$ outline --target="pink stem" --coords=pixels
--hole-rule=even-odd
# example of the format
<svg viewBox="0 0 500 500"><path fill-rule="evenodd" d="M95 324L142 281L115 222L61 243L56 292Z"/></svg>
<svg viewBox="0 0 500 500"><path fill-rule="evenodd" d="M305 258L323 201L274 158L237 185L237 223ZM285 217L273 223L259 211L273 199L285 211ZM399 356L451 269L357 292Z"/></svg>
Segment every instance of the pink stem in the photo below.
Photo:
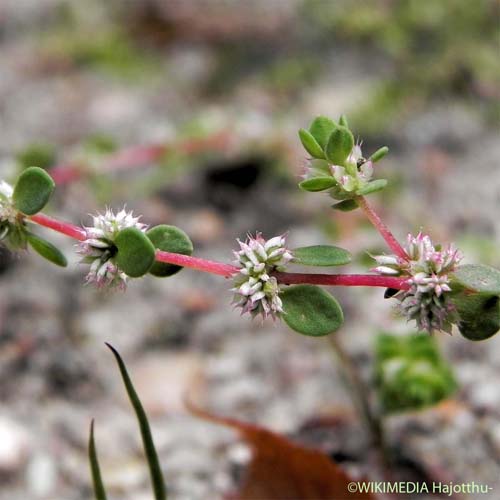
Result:
<svg viewBox="0 0 500 500"><path fill-rule="evenodd" d="M403 290L408 288L406 279L398 277L388 277L375 275L321 274L294 273L275 272L273 274L281 284L310 284L330 286L365 286L391 288ZM228 264L180 254L156 250L156 261L177 265L200 271L218 275L228 278L239 272L239 268ZM33 222L56 231L80 241L85 240L86 236L84 229L70 223L53 218L43 214L37 214L28 218Z"/></svg>
<svg viewBox="0 0 500 500"><path fill-rule="evenodd" d="M103 160L102 171L107 172L130 169L138 166L150 164L158 160L164 155L174 149L185 154L191 154L209 149L222 149L227 146L228 138L228 133L222 132L206 138L198 139L192 139L182 142L174 147L161 144L154 145L142 145L126 148L111 154L108 158ZM84 164L57 164L48 171L57 185L67 184L76 180L86 175L90 171Z"/></svg>
<svg viewBox="0 0 500 500"><path fill-rule="evenodd" d="M50 168L49 172L54 181L57 185L61 185L70 183L80 178L84 175L84 170L81 165L73 164L58 164L51 168Z"/></svg>
<svg viewBox="0 0 500 500"><path fill-rule="evenodd" d="M157 261L181 266L226 277L230 277L239 271L237 267L215 261L206 260L201 258L194 257L158 250L156 250L156 259Z"/></svg>
<svg viewBox="0 0 500 500"><path fill-rule="evenodd" d="M286 284L311 284L329 286L362 286L377 287L392 288L400 290L408 289L407 278L359 274L319 274L297 273L290 273L276 272L272 274L277 278L279 283Z"/></svg>
<svg viewBox="0 0 500 500"><path fill-rule="evenodd" d="M379 232L386 242L391 250L399 257L405 260L409 259L408 255L389 229L382 221L378 215L368 203L363 196L359 196L354 199L365 213L367 217Z"/></svg>
<svg viewBox="0 0 500 500"><path fill-rule="evenodd" d="M61 233L74 239L81 241L85 239L86 235L84 229L70 223L53 218L40 213L33 215L28 218L33 222Z"/></svg>

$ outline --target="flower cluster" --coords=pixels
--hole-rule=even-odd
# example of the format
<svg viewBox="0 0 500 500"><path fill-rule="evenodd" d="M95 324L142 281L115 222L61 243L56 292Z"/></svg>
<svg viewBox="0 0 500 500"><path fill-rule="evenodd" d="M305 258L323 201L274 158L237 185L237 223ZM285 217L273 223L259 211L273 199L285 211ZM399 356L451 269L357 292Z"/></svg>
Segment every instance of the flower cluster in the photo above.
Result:
<svg viewBox="0 0 500 500"><path fill-rule="evenodd" d="M147 230L147 225L143 224L139 222L140 217L134 217L131 211L129 213L124 209L115 214L108 208L105 213L92 216L93 221L93 225L89 227L84 227L86 234L86 238L79 243L77 251L82 257L81 263L90 264L90 269L86 277L86 283L94 283L98 288L111 287L116 287L123 290L126 288L127 276L113 261L113 257L116 255L117 251L114 240L120 231L126 228L134 227L142 231Z"/></svg>
<svg viewBox="0 0 500 500"><path fill-rule="evenodd" d="M264 318L270 316L274 319L283 313L282 302L279 296L279 286L277 280L270 275L273 270L282 271L284 267L293 257L292 253L285 247L286 241L285 236L277 236L266 241L258 232L255 237L248 236L247 241L242 243L239 239L240 250L234 252L236 259L236 263L240 269L234 279L234 287L230 290L235 293L234 303L241 308L243 313L248 312L254 317L262 313Z"/></svg>
<svg viewBox="0 0 500 500"><path fill-rule="evenodd" d="M362 155L361 144L355 144L345 162L345 166L335 165L331 165L330 169L333 176L338 183L339 188L349 193L353 192L363 187L371 180L373 173L373 164L371 160L365 160Z"/></svg>
<svg viewBox="0 0 500 500"><path fill-rule="evenodd" d="M12 200L13 192L13 187L5 181L0 181L0 224L3 228L4 224L7 227L8 224L15 224L18 211L14 208Z"/></svg>
<svg viewBox="0 0 500 500"><path fill-rule="evenodd" d="M451 333L451 327L455 320L454 308L450 301L447 293L451 292L449 274L454 271L462 257L459 251L451 245L443 250L434 246L429 236L420 233L416 236L408 235L407 242L405 248L408 258L404 259L393 255L374 256L378 266L373 270L381 275L408 276L409 289L398 292L395 296L400 300L400 308L403 314L410 320L415 320L418 328L429 331L440 330Z"/></svg>

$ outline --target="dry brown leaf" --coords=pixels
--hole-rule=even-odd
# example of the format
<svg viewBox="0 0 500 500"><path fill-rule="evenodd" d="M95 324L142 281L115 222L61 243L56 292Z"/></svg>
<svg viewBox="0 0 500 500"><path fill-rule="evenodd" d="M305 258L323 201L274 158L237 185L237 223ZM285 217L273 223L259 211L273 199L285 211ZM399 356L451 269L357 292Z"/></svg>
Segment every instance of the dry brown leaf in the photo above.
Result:
<svg viewBox="0 0 500 500"><path fill-rule="evenodd" d="M348 492L348 484L353 480L325 454L317 450L299 445L276 433L255 425L224 417L215 415L186 402L189 411L199 417L236 430L252 449L252 458L248 466L243 483L236 495L232 496L232 500L375 500L371 493Z"/></svg>

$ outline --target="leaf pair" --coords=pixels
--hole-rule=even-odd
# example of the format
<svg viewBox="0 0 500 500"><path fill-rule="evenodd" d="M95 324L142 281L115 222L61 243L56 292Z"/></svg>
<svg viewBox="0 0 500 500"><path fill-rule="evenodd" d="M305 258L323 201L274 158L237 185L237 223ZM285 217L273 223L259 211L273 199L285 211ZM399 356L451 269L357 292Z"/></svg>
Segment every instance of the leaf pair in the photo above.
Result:
<svg viewBox="0 0 500 500"><path fill-rule="evenodd" d="M170 276L180 271L182 267L164 263L155 262L156 249L187 255L191 255L193 251L193 244L185 232L176 227L167 225L159 225L152 228L145 233L134 227L124 229L118 234L114 242L117 248L116 265L130 277L139 277L149 273L158 277L165 277Z"/></svg>
<svg viewBox="0 0 500 500"><path fill-rule="evenodd" d="M55 186L54 181L46 171L38 167L29 167L20 174L15 184L12 199L14 208L23 214L29 216L34 215L44 208L53 193ZM26 228L24 221L21 218L18 223L13 224L9 229L9 237L12 248L26 248L27 243L40 255L49 261L59 266L63 267L67 267L67 260L60 250L51 243L43 238L30 232Z"/></svg>
<svg viewBox="0 0 500 500"><path fill-rule="evenodd" d="M343 324L343 313L337 299L319 287L311 285L295 285L284 289L280 295L285 313L282 318L290 328L304 335L311 336L325 336L335 331ZM292 250L294 258L293 263L309 266L336 266L348 264L351 260L351 256L348 251L340 247L324 245L301 247Z"/></svg>
<svg viewBox="0 0 500 500"><path fill-rule="evenodd" d="M304 147L314 159L325 159L336 165L343 165L354 147L354 138L348 126L345 116L341 116L338 124L329 118L322 116L318 116L311 124L309 130L300 129L299 134L300 139Z"/></svg>

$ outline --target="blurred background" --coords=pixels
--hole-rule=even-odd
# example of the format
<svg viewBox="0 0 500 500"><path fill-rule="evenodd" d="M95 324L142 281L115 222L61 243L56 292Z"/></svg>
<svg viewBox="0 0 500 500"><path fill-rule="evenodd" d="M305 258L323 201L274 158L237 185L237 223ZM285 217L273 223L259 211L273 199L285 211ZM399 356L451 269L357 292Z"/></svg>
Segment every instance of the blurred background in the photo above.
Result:
<svg viewBox="0 0 500 500"><path fill-rule="evenodd" d="M398 238L423 228L438 242L454 241L470 261L500 267L500 172L498 168L500 108L500 2L496 0L335 0L107 0L1 0L0 5L0 174L8 180L30 164L79 173L60 185L49 211L76 224L89 222L88 214L125 205L143 216L143 222L179 225L193 238L196 255L229 262L237 239L259 229L267 238L289 231L289 245L335 244L350 249L355 259L345 271L361 271L373 265L366 251L384 253L383 241L358 213L335 213L327 196L301 192L295 187L308 161L296 134L319 113L334 118L345 112L367 155L386 144L392 152L376 167L391 186L371 200ZM86 452L89 421L94 416L103 473L111 497L134 500L150 498L148 477L135 420L105 341L111 342L124 356L149 415L172 499L218 499L232 489L249 454L231 432L187 415L181 400L184 394L212 411L259 424L319 447L354 470L366 472L366 434L352 404L327 339L302 338L279 323L253 321L232 310L227 280L187 270L172 278L132 280L127 293L103 293L82 285L85 268L77 264L72 241L49 233L75 264L62 271L31 254L15 256L0 248L0 499L90 499L91 493ZM388 417L389 438L405 451L408 463L446 472L448 480L489 484L493 490L480 498L497 498L500 490L500 337L473 344L456 334L436 339L459 384L453 400L435 408ZM373 379L374 340L380 331L406 335L413 329L397 316L381 290L333 290L345 309L346 322L337 335L369 385Z"/></svg>

